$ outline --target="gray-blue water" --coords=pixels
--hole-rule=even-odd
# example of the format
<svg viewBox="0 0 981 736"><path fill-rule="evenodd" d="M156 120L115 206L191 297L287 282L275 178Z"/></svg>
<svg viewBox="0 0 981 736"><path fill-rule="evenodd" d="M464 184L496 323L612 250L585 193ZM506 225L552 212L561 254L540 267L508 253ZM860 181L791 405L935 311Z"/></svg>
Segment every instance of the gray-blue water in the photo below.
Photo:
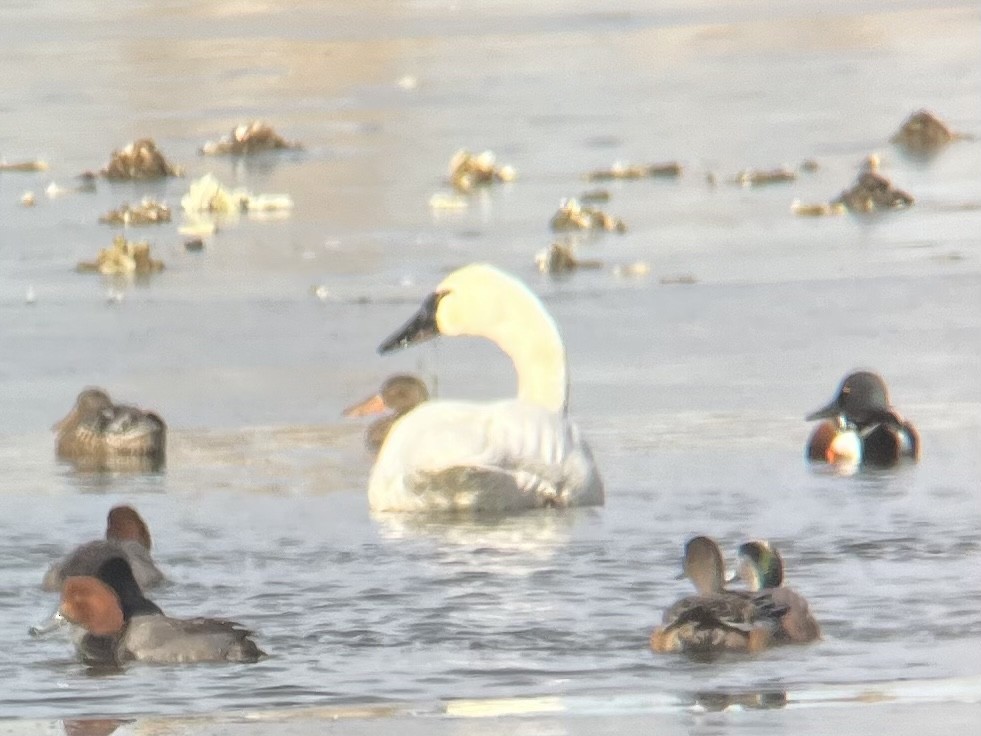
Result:
<svg viewBox="0 0 981 736"><path fill-rule="evenodd" d="M615 704L640 695L687 703L696 691L807 692L914 680L938 691L981 674L981 494L981 328L981 143L960 141L928 163L906 160L886 141L910 111L928 106L965 133L981 134L978 8L973 2L860 2L814 10L808 3L629 3L616 11L579 3L189 3L22 3L0 8L0 61L7 79L0 109L0 154L9 161L39 157L51 163L46 173L0 173L0 681L0 717L33 718L204 713L466 698L595 697ZM480 522L372 518L364 495L371 460L362 446L363 424L340 419L340 411L398 370L421 372L446 397L488 398L513 393L512 369L494 347L475 340L448 339L382 359L374 350L451 267L490 260L527 280L555 317L568 346L573 414L592 444L609 493L605 508ZM254 666L131 667L110 676L91 676L64 639L30 640L26 631L57 602L37 587L50 560L102 532L110 505L133 503L151 524L157 559L173 583L151 595L171 615L228 615L252 627L272 657ZM708 666L649 654L645 640L664 607L688 590L675 576L683 541L695 532L716 535L730 553L747 537L769 537L784 552L790 583L808 598L826 633L821 643ZM802 461L806 413L829 401L841 376L857 366L883 373L897 407L921 429L924 459L918 466L848 478L814 471ZM54 461L51 426L90 383L160 412L171 426L169 464L158 476L81 475ZM533 255L553 241L547 223L561 200L589 187L581 175L616 162L682 161L681 179L614 183L606 210L625 219L629 232L584 239L578 252L608 266L555 281L536 272ZM208 172L257 192L288 192L297 204L290 218L228 224L197 254L183 249L177 209L190 180ZM145 283L115 284L73 270L113 238L97 216L148 193L175 208L175 223L127 232L149 240L168 268ZM864 155L879 151L884 173L918 199L912 210L877 217L797 218L790 202L828 200L850 184ZM47 198L44 188L105 164L112 150L147 135L189 176L155 185L99 184L96 193ZM428 198L444 188L448 158L459 148L491 149L518 170L518 180L481 193L462 211L432 211ZM265 118L306 151L245 161L199 158L197 146L252 118ZM809 157L821 166L792 184L747 190L725 182L743 167L796 166ZM612 266L649 262L649 276L624 279ZM38 195L33 209L18 203L27 189ZM661 283L690 274L691 286Z"/></svg>

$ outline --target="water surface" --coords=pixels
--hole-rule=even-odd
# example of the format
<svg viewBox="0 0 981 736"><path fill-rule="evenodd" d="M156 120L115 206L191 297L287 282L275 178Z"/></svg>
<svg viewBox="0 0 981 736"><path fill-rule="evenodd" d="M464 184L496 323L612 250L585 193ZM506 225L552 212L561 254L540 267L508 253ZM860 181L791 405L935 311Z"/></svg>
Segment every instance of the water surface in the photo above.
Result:
<svg viewBox="0 0 981 736"><path fill-rule="evenodd" d="M906 704L891 712L898 723L926 722L978 700L981 582L979 263L981 145L959 142L930 162L909 161L888 145L888 137L911 110L929 106L962 131L981 133L978 8L970 2L860 2L838 9L760 2L627 4L615 12L580 3L285 3L29 3L0 9L0 60L11 82L0 109L0 152L9 160L42 156L50 172L0 175L0 468L2 587L0 716L33 719L270 711L409 703L411 713L460 699L558 698L583 728L619 712L624 728L639 728L631 713L688 713L699 693L787 693L788 708L752 716L749 729L817 728L814 712L788 707L873 690ZM485 259L525 277L553 313L568 344L573 413L590 440L609 489L606 508L496 520L372 518L364 496L370 460L362 446L362 425L339 419L340 410L398 370L420 371L445 396L495 397L513 392L512 369L494 348L474 340L449 340L380 359L374 350L450 268ZM77 663L66 640L31 641L25 631L56 603L37 588L49 560L101 532L109 506L133 502L150 522L158 561L173 582L153 596L172 615L231 615L253 627L272 656L256 666L146 667L95 676ZM826 632L821 643L708 666L649 655L645 640L664 607L687 590L675 580L683 540L696 532L717 536L730 553L747 537L768 537L785 552L789 581L808 597ZM150 193L176 206L187 179L152 185L99 185L96 193L46 199L43 188L104 164L111 150L148 135L193 178L208 172L258 192L290 192L297 206L289 219L229 224L198 254L186 252L174 225L141 230L168 269L145 283L115 285L72 270L112 239L97 215ZM826 403L843 374L856 367L876 368L889 380L897 406L922 429L924 458L917 467L845 477L811 471L802 461L806 413ZM49 427L88 383L159 411L171 425L168 469L148 476L78 474L54 461ZM532 255L552 241L546 223L561 199L586 189L583 172L616 162L682 161L681 180L614 183L607 209L627 221L628 233L584 239L579 252L612 265L647 261L651 276L626 280L608 268L554 281L535 272ZM852 181L862 156L880 151L885 173L918 198L911 211L871 218L795 219L790 202L828 200ZM455 149L490 148L519 171L519 181L481 193L464 212L433 212L427 206ZM255 116L267 119L307 150L248 162L197 157L200 144ZM808 157L821 167L790 185L746 191L724 181L744 167L795 166ZM33 210L17 204L27 188L40 194ZM668 729L691 725L686 716L667 715ZM661 283L688 274L693 285Z"/></svg>

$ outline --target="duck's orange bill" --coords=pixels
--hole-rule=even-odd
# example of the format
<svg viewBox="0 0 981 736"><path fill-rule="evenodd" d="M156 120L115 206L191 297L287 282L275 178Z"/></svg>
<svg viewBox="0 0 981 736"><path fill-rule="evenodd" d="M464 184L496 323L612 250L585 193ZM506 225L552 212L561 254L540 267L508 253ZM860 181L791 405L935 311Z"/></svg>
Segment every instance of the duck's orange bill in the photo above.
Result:
<svg viewBox="0 0 981 736"><path fill-rule="evenodd" d="M386 407L380 393L376 394L357 404L351 406L345 409L342 414L346 417L358 417L382 413L385 411Z"/></svg>

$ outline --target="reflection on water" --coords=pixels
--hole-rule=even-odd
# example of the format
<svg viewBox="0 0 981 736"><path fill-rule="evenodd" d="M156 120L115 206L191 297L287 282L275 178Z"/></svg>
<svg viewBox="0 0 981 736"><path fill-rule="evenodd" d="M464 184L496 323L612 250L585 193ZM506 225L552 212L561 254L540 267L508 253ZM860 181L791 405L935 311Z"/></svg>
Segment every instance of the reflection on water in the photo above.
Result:
<svg viewBox="0 0 981 736"><path fill-rule="evenodd" d="M114 719L66 719L62 722L66 736L108 736L121 726L133 722L132 720Z"/></svg>
<svg viewBox="0 0 981 736"><path fill-rule="evenodd" d="M697 692L694 695L694 704L703 708L707 711L723 711L730 707L740 707L752 709L776 709L785 707L788 701L786 692L779 690L774 691L726 692L723 691Z"/></svg>
<svg viewBox="0 0 981 736"><path fill-rule="evenodd" d="M374 519L383 538L395 544L410 538L427 539L434 542L433 564L456 564L473 567L488 573L519 576L532 574L541 569L541 564L564 552L574 524L583 516L589 516L595 512L589 509L567 513L547 509L534 511L518 516L495 518L455 515L441 518L396 514L375 514Z"/></svg>

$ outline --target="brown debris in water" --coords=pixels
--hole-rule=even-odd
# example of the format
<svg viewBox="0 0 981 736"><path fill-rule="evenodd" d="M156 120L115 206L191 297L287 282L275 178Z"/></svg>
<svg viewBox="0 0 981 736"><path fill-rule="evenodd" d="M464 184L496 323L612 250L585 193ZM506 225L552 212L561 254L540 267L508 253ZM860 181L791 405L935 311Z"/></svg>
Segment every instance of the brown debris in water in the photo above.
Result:
<svg viewBox="0 0 981 736"><path fill-rule="evenodd" d="M602 262L597 260L580 260L575 256L573 246L570 244L557 242L535 255L535 262L538 268L542 273L553 274L565 274L580 269L598 269L603 267Z"/></svg>
<svg viewBox="0 0 981 736"><path fill-rule="evenodd" d="M746 169L738 173L734 178L734 183L744 187L754 187L780 183L793 182L797 177L795 172L786 167L780 167L774 169L766 170Z"/></svg>
<svg viewBox="0 0 981 736"><path fill-rule="evenodd" d="M941 120L927 109L921 109L909 115L895 134L889 140L913 156L927 156L937 153L953 141L967 138L968 136L954 132Z"/></svg>
<svg viewBox="0 0 981 736"><path fill-rule="evenodd" d="M268 124L262 121L253 121L247 124L241 124L232 129L230 133L223 136L217 141L208 141L199 149L203 155L249 155L266 151L281 150L297 150L302 149L302 144L286 140L280 135Z"/></svg>
<svg viewBox="0 0 981 736"><path fill-rule="evenodd" d="M110 247L101 249L95 261L78 263L77 268L78 272L96 272L105 275L146 275L164 270L163 262L151 258L149 242L128 242L124 236L120 235L114 238Z"/></svg>
<svg viewBox="0 0 981 736"><path fill-rule="evenodd" d="M610 200L611 196L609 190L603 189L593 189L582 192L579 199L584 202L606 202Z"/></svg>
<svg viewBox="0 0 981 736"><path fill-rule="evenodd" d="M0 172L36 172L47 171L49 167L47 163L41 160L25 160L27 161L12 162L0 161Z"/></svg>
<svg viewBox="0 0 981 736"><path fill-rule="evenodd" d="M473 191L477 186L485 186L497 181L506 182L512 181L517 177L514 168L508 165L497 167L495 156L492 151L485 151L476 155L465 149L461 149L454 154L449 165L449 181L456 191L465 193Z"/></svg>
<svg viewBox="0 0 981 736"><path fill-rule="evenodd" d="M651 266L648 262L642 261L636 261L632 263L615 265L612 270L614 275L621 278L645 278L651 274Z"/></svg>
<svg viewBox="0 0 981 736"><path fill-rule="evenodd" d="M682 174L683 168L677 161L661 163L634 165L628 165L617 163L608 169L595 170L584 175L587 181L633 180L645 178L676 178Z"/></svg>
<svg viewBox="0 0 981 736"><path fill-rule="evenodd" d="M109 163L100 171L101 175L110 180L116 181L154 179L182 175L182 170L167 161L152 139L139 139L112 153Z"/></svg>
<svg viewBox="0 0 981 736"><path fill-rule="evenodd" d="M588 230L599 229L623 233L628 229L621 219L609 215L597 208L582 205L575 199L568 199L562 203L559 209L553 216L550 222L550 226L553 231Z"/></svg>
<svg viewBox="0 0 981 736"><path fill-rule="evenodd" d="M892 182L878 172L878 157L873 154L866 158L863 164L864 169L850 188L844 191L829 204L833 206L843 206L851 212L864 213L886 210L899 210L909 208L915 201L912 195L893 186Z"/></svg>
<svg viewBox="0 0 981 736"><path fill-rule="evenodd" d="M795 215L803 217L810 217L833 216L843 214L846 208L844 204L840 202L830 203L802 203L797 199L791 205L791 210Z"/></svg>
<svg viewBox="0 0 981 736"><path fill-rule="evenodd" d="M171 221L171 211L166 204L156 202L153 198L146 197L137 206L132 206L127 203L118 208L107 213L99 218L100 223L113 225L136 226L164 223Z"/></svg>

